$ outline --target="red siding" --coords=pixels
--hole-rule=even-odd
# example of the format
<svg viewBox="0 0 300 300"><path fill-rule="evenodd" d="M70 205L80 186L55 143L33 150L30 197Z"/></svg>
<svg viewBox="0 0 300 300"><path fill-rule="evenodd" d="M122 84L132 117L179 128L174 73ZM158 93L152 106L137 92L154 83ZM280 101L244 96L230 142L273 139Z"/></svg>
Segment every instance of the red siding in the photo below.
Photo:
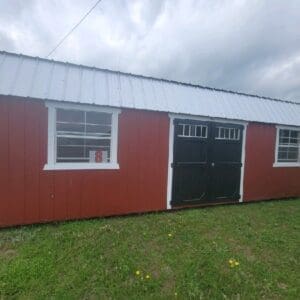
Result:
<svg viewBox="0 0 300 300"><path fill-rule="evenodd" d="M0 227L19 224L113 215L166 209L169 119L167 113L162 113L123 109L119 117L118 161L120 166L120 170L93 170L43 171L43 167L46 162L47 152L47 109L42 101L21 100L17 98L1 96L0 102ZM274 125L249 124L247 131L245 172L244 179L244 197L245 201L296 196L300 196L300 168L273 168L275 145L276 129Z"/></svg>
<svg viewBox="0 0 300 300"><path fill-rule="evenodd" d="M167 113L160 113L123 109L119 117L118 161L120 166L120 170L84 170L62 171L43 171L43 167L46 162L47 150L47 110L42 101L20 100L13 98L0 97L0 188L1 192L0 209L0 226L59 220L140 212L166 209L167 170L168 152L168 137L169 123Z"/></svg>
<svg viewBox="0 0 300 300"><path fill-rule="evenodd" d="M273 167L275 156L276 128L274 125L257 124L253 123L248 125L247 131L246 150L246 156L244 182L244 201L270 199L290 197L300 196L300 167Z"/></svg>

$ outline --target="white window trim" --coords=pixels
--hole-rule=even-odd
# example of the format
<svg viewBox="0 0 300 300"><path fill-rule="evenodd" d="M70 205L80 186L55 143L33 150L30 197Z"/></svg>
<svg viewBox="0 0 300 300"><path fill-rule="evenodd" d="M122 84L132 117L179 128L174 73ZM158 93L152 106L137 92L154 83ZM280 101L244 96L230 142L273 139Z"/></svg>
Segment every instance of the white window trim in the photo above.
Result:
<svg viewBox="0 0 300 300"><path fill-rule="evenodd" d="M68 103L46 102L46 106L48 109L48 143L47 162L44 167L44 170L69 170L110 169L119 169L119 166L117 158L118 138L118 116L121 110L113 108L91 106L91 105L72 104ZM109 163L88 163L84 162L68 163L56 163L56 141L55 137L56 125L56 108L71 109L87 111L102 112L112 113L112 122L111 145L111 154Z"/></svg>
<svg viewBox="0 0 300 300"><path fill-rule="evenodd" d="M300 129L299 127L293 127L280 125L277 125L276 128L276 138L275 149L275 153L274 158L275 156L275 162L273 163L273 167L300 167L300 162L278 162L278 157L279 139L279 133L280 129L292 130L296 130L299 131Z"/></svg>

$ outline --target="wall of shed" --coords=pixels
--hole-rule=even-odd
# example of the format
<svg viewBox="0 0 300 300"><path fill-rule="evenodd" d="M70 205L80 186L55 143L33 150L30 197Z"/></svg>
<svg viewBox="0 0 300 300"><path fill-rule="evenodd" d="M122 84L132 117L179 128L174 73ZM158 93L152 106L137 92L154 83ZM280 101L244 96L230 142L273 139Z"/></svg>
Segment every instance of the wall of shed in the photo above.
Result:
<svg viewBox="0 0 300 300"><path fill-rule="evenodd" d="M250 123L247 129L246 152L244 183L244 201L251 201L269 199L283 198L300 196L300 167L272 167L275 160L276 126L255 123Z"/></svg>
<svg viewBox="0 0 300 300"><path fill-rule="evenodd" d="M47 110L43 101L32 100L0 96L0 227L12 225L71 219L113 215L166 209L169 122L168 113L123 109L119 117L118 161L120 166L120 170L81 170L59 171L42 171L47 159ZM276 128L272 125L250 123L247 130L246 145L246 157L244 179L244 200L248 201L300 196L300 168L273 168L275 150Z"/></svg>
<svg viewBox="0 0 300 300"><path fill-rule="evenodd" d="M47 159L47 109L42 101L20 100L13 98L0 97L0 189L1 193L0 208L0 226L70 219L112 215L136 212L159 210L166 209L168 142L169 119L166 113L160 113L123 109L119 117L119 135L118 152L119 170L83 170L61 171L42 171Z"/></svg>

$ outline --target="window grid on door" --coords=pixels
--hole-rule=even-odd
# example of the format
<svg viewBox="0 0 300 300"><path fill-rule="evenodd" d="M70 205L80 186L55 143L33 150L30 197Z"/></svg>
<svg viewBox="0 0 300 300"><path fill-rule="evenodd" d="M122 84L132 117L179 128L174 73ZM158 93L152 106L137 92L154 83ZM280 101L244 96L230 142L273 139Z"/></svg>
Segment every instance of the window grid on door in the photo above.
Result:
<svg viewBox="0 0 300 300"><path fill-rule="evenodd" d="M219 126L218 128L217 126L217 133L215 139L220 140L232 140L236 141L240 140L240 129L236 128L224 127Z"/></svg>
<svg viewBox="0 0 300 300"><path fill-rule="evenodd" d="M208 127L205 125L201 125L185 124L181 123L177 125L179 126L179 128L178 137L193 138L207 138L208 132Z"/></svg>

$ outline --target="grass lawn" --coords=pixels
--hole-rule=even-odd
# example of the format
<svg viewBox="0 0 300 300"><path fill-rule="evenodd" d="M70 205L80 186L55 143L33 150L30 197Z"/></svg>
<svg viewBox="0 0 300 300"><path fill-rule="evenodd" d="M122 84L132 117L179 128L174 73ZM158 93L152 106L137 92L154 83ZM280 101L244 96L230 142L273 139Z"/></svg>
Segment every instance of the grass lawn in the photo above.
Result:
<svg viewBox="0 0 300 300"><path fill-rule="evenodd" d="M259 298L276 299L299 299L300 291L300 199L294 200L259 203L249 205L221 206L202 209L183 210L173 213L162 213L125 217L71 222L47 225L30 226L21 228L0 230L0 298L50 298L64 299L68 298L107 299L183 299L191 298L218 299L255 299ZM232 265L228 262L233 259Z"/></svg>

